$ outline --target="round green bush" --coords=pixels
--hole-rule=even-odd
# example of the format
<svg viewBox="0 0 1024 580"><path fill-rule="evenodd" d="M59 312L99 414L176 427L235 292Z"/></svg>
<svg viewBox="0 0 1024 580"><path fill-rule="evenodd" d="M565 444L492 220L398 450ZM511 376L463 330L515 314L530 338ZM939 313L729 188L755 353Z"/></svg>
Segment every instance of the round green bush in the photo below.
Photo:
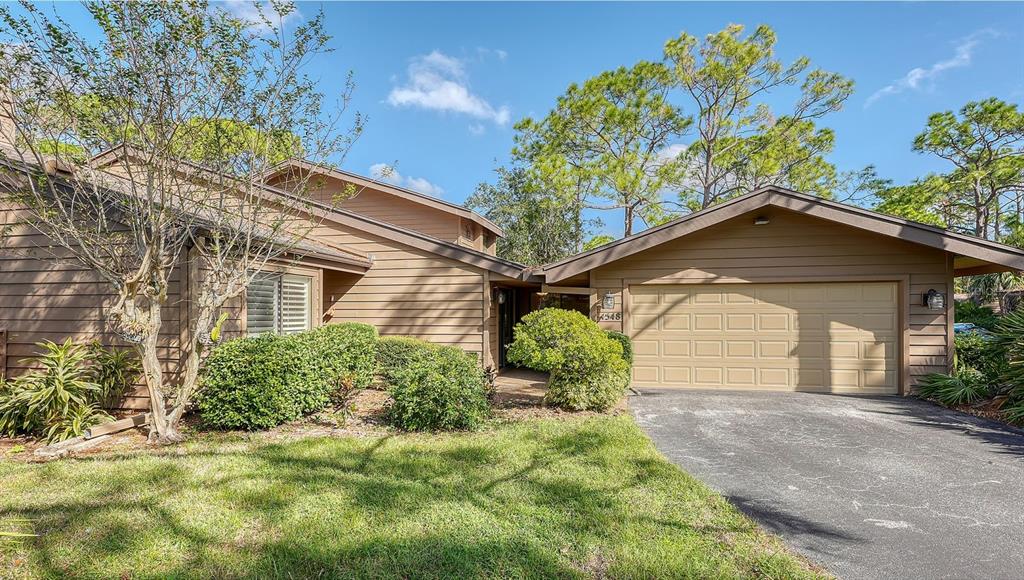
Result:
<svg viewBox="0 0 1024 580"><path fill-rule="evenodd" d="M377 344L376 354L377 372L383 384L393 386L399 373L413 365L428 358L441 347L435 344L415 338L402 336L392 336L390 337L381 337Z"/></svg>
<svg viewBox="0 0 1024 580"><path fill-rule="evenodd" d="M550 372L566 363L568 352L567 347L574 344L599 345L611 341L600 327L593 321L582 313L554 308L545 308L526 315L514 329L514 340L508 351L508 359L512 362L537 371ZM620 345L617 356L622 357Z"/></svg>
<svg viewBox="0 0 1024 580"><path fill-rule="evenodd" d="M387 417L392 424L400 429L412 431L470 429L477 427L490 414L486 379L476 357L454 347L437 347L431 352L431 356L414 360L408 367L396 373L390 391L393 401L387 412Z"/></svg>
<svg viewBox="0 0 1024 580"><path fill-rule="evenodd" d="M622 357L628 365L632 366L634 358L634 353L631 339L626 335L620 332L609 330L606 333L608 337L620 343L622 347Z"/></svg>
<svg viewBox="0 0 1024 580"><path fill-rule="evenodd" d="M572 410L607 410L620 399L629 383L629 366L624 353L624 341L611 337L594 322L581 313L556 309L544 309L524 316L514 333L515 339L509 350L509 360L535 370L550 372L550 378L545 403Z"/></svg>
<svg viewBox="0 0 1024 580"><path fill-rule="evenodd" d="M317 377L316 369L310 362L307 347L292 337L266 334L256 337L241 338L222 343L213 349L205 363L201 386L196 402L202 422L211 428L256 430L267 429L298 418L303 414L323 407L328 402L324 382Z"/></svg>

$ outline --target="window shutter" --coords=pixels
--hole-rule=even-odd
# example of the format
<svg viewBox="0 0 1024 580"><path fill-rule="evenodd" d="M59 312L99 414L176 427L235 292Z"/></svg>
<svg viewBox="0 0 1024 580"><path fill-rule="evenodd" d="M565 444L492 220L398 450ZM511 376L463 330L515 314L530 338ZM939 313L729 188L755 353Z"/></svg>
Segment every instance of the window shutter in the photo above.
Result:
<svg viewBox="0 0 1024 580"><path fill-rule="evenodd" d="M247 335L253 336L268 332L276 332L278 327L279 276L259 275L247 286L246 299L246 309Z"/></svg>
<svg viewBox="0 0 1024 580"><path fill-rule="evenodd" d="M292 276L286 275L281 278L281 311L280 318L281 322L280 329L283 334L290 334L309 330L311 326L310 316L311 302L311 278L303 276Z"/></svg>

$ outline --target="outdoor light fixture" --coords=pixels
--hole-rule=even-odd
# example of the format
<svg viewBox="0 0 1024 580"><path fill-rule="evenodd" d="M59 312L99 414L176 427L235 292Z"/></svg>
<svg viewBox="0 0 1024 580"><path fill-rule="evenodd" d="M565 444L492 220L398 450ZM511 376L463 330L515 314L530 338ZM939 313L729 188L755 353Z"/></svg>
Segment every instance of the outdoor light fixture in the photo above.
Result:
<svg viewBox="0 0 1024 580"><path fill-rule="evenodd" d="M615 298L613 293L609 291L604 295L603 300L602 307L609 310L614 308L615 302Z"/></svg>
<svg viewBox="0 0 1024 580"><path fill-rule="evenodd" d="M944 294L933 289L929 289L926 293L923 294L923 305L932 310L944 310L946 303Z"/></svg>
<svg viewBox="0 0 1024 580"><path fill-rule="evenodd" d="M767 225L771 222L770 221L768 217L761 216L754 218L754 225Z"/></svg>
<svg viewBox="0 0 1024 580"><path fill-rule="evenodd" d="M506 300L506 293L503 291L498 290L497 299L498 304L504 304Z"/></svg>

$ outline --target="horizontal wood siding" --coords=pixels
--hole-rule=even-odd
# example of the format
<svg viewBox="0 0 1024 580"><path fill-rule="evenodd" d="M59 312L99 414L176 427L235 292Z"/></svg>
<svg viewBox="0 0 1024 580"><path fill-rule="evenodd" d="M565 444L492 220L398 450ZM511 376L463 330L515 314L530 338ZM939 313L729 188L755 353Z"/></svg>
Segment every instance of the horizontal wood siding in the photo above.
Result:
<svg viewBox="0 0 1024 580"><path fill-rule="evenodd" d="M0 249L0 330L6 333L7 346L1 360L10 376L16 376L35 366L30 359L42 351L37 343L47 340L58 343L70 338L79 344L98 340L107 347L131 348L108 327L107 316L116 298L109 285L94 272L71 260L66 250L52 246L46 237L30 227L22 225L24 218L20 212L8 208L0 211L0 227L13 226ZM177 371L180 358L180 268L172 278L167 304L164 308L159 354L167 372L173 376ZM144 408L149 404L145 389L140 385L125 399L124 408Z"/></svg>
<svg viewBox="0 0 1024 580"><path fill-rule="evenodd" d="M454 345L479 355L483 349L483 274L481 270L348 227L327 221L318 227L314 237L325 242L340 244L349 249L373 256L373 265L365 275L324 272L324 311L326 322L356 321L375 325L382 335L408 335L443 344Z"/></svg>
<svg viewBox="0 0 1024 580"><path fill-rule="evenodd" d="M460 217L456 215L383 192L368 188L355 189L356 196L339 201L339 194L347 193L346 182L335 178L318 176L311 179L309 184L311 196L320 202L361 214L375 219L423 233L449 242L458 242L460 238ZM275 180L270 181L271 185L287 188L287 181L284 176L280 176Z"/></svg>
<svg viewBox="0 0 1024 580"><path fill-rule="evenodd" d="M909 337L910 387L925 374L946 370L951 350L948 312L930 310L922 305L921 295L932 288L944 292L951 285L952 275L945 252L780 209L757 211L756 216L769 217L769 225L753 226L754 212L595 269L592 273L591 286L600 289L598 301L607 289L616 293L616 310L620 309L623 285L660 283L707 283L839 280L852 277L884 280L908 277ZM617 323L607 323L607 327L619 328Z"/></svg>

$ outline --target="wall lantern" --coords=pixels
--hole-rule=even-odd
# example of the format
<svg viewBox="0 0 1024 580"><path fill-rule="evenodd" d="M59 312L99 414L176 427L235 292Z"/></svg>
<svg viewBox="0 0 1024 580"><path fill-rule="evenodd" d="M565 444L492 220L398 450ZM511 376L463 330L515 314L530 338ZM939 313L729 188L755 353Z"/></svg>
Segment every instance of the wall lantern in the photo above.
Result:
<svg viewBox="0 0 1024 580"><path fill-rule="evenodd" d="M504 291L500 290L497 293L497 303L500 304L504 304L506 300L506 294Z"/></svg>
<svg viewBox="0 0 1024 580"><path fill-rule="evenodd" d="M933 289L929 289L926 293L923 294L923 305L932 310L944 310L946 305L944 294Z"/></svg>
<svg viewBox="0 0 1024 580"><path fill-rule="evenodd" d="M603 309L610 310L614 308L615 304L615 298L613 293L609 291L610 292L606 292L603 298L602 307Z"/></svg>

